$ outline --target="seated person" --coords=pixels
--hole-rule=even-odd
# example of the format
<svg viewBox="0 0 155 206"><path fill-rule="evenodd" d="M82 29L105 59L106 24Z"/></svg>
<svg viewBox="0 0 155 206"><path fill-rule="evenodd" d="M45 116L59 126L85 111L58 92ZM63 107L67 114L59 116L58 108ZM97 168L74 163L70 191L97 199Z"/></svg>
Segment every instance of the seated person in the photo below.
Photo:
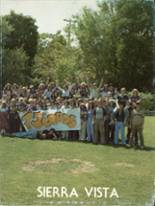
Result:
<svg viewBox="0 0 155 206"><path fill-rule="evenodd" d="M53 129L49 129L51 130L44 130L40 132L39 131L38 138L41 139L58 139L58 135L56 131Z"/></svg>

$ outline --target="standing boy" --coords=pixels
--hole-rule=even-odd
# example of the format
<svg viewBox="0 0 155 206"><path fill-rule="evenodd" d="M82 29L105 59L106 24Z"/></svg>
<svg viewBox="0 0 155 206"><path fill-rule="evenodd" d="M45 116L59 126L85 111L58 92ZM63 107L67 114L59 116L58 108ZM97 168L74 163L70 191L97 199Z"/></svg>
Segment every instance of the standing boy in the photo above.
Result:
<svg viewBox="0 0 155 206"><path fill-rule="evenodd" d="M137 138L136 137L136 133L137 134L140 140L140 146L142 150L144 147L144 139L143 135L144 119L144 114L140 107L140 101L136 102L138 103L133 103L135 104L134 107L133 112L132 110L131 122L132 138L131 136L130 144L132 147L133 143L133 139Z"/></svg>
<svg viewBox="0 0 155 206"><path fill-rule="evenodd" d="M115 134L114 143L117 144L118 144L119 136L119 131L121 131L122 144L124 145L126 144L125 139L125 127L128 115L127 109L126 111L125 108L125 102L120 100L118 103L118 108L116 108L114 112L115 128Z"/></svg>

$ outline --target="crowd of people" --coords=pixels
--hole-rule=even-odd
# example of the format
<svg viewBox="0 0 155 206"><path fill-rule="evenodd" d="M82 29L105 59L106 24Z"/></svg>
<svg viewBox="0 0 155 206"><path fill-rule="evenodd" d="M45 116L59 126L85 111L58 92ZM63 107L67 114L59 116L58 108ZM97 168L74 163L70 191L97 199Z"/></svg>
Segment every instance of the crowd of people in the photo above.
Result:
<svg viewBox="0 0 155 206"><path fill-rule="evenodd" d="M124 145L144 148L143 128L144 124L144 114L141 107L142 100L137 89L133 89L130 95L126 90L126 88L116 88L111 84L105 84L102 79L99 86L94 83L89 84L84 82L80 83L71 83L66 81L63 87L53 82L40 83L39 85L35 86L34 85L24 86L8 83L4 86L0 101L0 113L5 112L9 114L10 122L10 128L9 133L15 132L18 130L24 130L23 126L17 127L19 121L18 112L33 112L40 110L67 108L80 108L81 125L81 129L77 131L67 131L63 132L51 130L49 131L42 131L38 136L43 139L48 138L54 138L58 139L60 138L70 140L78 140L86 142L91 142L95 144L112 144L116 145L120 144L119 139L121 136L121 144ZM6 133L5 128L1 129L1 133Z"/></svg>

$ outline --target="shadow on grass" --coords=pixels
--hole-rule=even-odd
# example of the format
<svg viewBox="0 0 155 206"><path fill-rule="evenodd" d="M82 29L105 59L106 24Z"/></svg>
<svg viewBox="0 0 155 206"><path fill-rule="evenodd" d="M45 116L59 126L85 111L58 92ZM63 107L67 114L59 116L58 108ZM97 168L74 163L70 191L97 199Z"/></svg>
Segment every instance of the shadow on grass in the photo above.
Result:
<svg viewBox="0 0 155 206"><path fill-rule="evenodd" d="M81 144L90 144L95 145L97 146L102 144L93 144L92 142L84 141L74 140L58 139L42 139L34 138L24 137L20 138L22 137L8 136L0 136L3 138L7 137L11 139L13 141L17 139L21 139L24 140L26 139L34 141L34 140L37 141L52 141L56 142L54 141L69 142L73 142L71 143L75 142ZM123 148L128 150L132 150L135 149L133 150L149 151L155 151L155 147L147 146L146 145L143 149L138 146L134 147L127 147L129 146L119 144L117 145L110 143L108 144L103 144L103 146L108 147L112 147L117 149L118 148Z"/></svg>
<svg viewBox="0 0 155 206"><path fill-rule="evenodd" d="M106 145L108 146L112 146L114 148L124 148L128 150L132 150L132 149L136 150L147 151L155 151L155 147L147 146L146 145L143 149L138 146L134 147L129 147L121 145Z"/></svg>
<svg viewBox="0 0 155 206"><path fill-rule="evenodd" d="M146 146L143 150L148 151L155 151L155 147Z"/></svg>

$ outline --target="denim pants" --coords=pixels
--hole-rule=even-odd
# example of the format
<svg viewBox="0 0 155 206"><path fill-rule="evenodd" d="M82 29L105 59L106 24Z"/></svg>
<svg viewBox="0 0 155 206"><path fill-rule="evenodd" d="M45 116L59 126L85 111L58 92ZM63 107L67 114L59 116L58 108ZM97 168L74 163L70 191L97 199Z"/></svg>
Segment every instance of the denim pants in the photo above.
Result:
<svg viewBox="0 0 155 206"><path fill-rule="evenodd" d="M93 123L89 121L87 123L87 140L88 142L92 142L94 138L94 132Z"/></svg>
<svg viewBox="0 0 155 206"><path fill-rule="evenodd" d="M26 137L24 138L29 137L31 138L34 139L37 137L37 132L35 131L29 131L25 132L20 132L12 133L13 136L14 134L14 136L23 138Z"/></svg>
<svg viewBox="0 0 155 206"><path fill-rule="evenodd" d="M93 117L93 111L88 111L87 118L87 140L88 142L92 142L94 138L94 132Z"/></svg>
<svg viewBox="0 0 155 206"><path fill-rule="evenodd" d="M121 131L122 144L125 144L125 128L123 122L116 122L115 127L115 136L114 143L117 144L118 144L119 134L120 129Z"/></svg>

